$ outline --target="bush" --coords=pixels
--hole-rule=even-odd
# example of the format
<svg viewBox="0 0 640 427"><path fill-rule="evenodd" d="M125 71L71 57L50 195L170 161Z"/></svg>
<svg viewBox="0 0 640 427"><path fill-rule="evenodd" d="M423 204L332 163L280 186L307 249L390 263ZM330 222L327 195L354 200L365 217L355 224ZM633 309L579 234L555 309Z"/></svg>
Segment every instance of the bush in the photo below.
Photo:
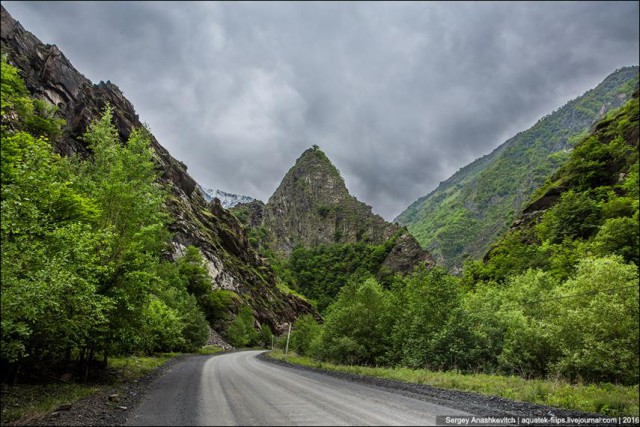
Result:
<svg viewBox="0 0 640 427"><path fill-rule="evenodd" d="M254 344L258 336L258 332L254 328L254 319L251 308L245 305L241 308L234 321L230 324L226 335L229 343L238 348L246 347L252 344Z"/></svg>
<svg viewBox="0 0 640 427"><path fill-rule="evenodd" d="M388 347L392 323L390 301L387 293L375 279L371 278L361 283L353 282L343 287L334 303L328 308L322 336L322 348L320 357L340 363L374 364L383 360Z"/></svg>
<svg viewBox="0 0 640 427"><path fill-rule="evenodd" d="M297 353L305 356L312 355L316 341L320 338L322 328L311 315L303 315L297 319L293 325L290 341L291 348Z"/></svg>
<svg viewBox="0 0 640 427"><path fill-rule="evenodd" d="M579 263L576 276L558 287L554 292L555 299L552 314L553 338L560 347L561 356L553 367L559 374L575 380L579 378L588 381L606 381L632 385L638 384L639 336L639 311L638 270L635 265L625 264L621 258L613 256L604 258L591 258L583 260Z"/></svg>

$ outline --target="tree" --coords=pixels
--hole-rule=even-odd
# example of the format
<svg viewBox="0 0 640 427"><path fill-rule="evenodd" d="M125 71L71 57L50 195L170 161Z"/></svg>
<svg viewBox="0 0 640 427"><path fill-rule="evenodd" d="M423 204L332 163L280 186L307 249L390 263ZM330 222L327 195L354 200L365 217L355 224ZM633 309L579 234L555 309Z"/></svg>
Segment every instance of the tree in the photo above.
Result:
<svg viewBox="0 0 640 427"><path fill-rule="evenodd" d="M341 289L336 300L327 310L322 337L322 346L321 357L338 363L359 364L373 364L383 360L388 349L388 340L391 330L391 309L387 293L375 279L370 278L360 282L352 282Z"/></svg>
<svg viewBox="0 0 640 427"><path fill-rule="evenodd" d="M437 268L428 270L423 266L415 271L405 282L405 286L398 289L401 293L399 309L392 333L393 349L390 353L390 359L400 361L403 365L418 368L441 368L444 364L444 355L437 350L437 343L440 332L447 323L452 311L459 305L459 281L452 276L447 275L443 269Z"/></svg>
<svg viewBox="0 0 640 427"><path fill-rule="evenodd" d="M234 321L230 325L227 331L227 338L232 345L236 347L246 347L254 343L258 335L257 331L254 328L254 319L252 311L249 306L246 305L241 308Z"/></svg>
<svg viewBox="0 0 640 427"><path fill-rule="evenodd" d="M315 343L320 337L322 328L311 315L307 314L298 318L293 325L293 328L291 336L291 348L300 355L305 356L312 355L312 350L316 344Z"/></svg>
<svg viewBox="0 0 640 427"><path fill-rule="evenodd" d="M105 312L110 308L110 302L96 292L98 284L94 266L98 265L100 248L106 236L101 230L94 229L93 225L100 212L94 201L73 187L73 171L68 161L55 154L46 137L60 133L61 121L47 116L54 110L35 106L15 69L2 60L2 115L1 174L2 184L1 199L2 348L0 355L3 364L14 380L22 362L45 368L65 356L66 350L86 344L92 338L92 332L106 328Z"/></svg>
<svg viewBox="0 0 640 427"><path fill-rule="evenodd" d="M554 290L554 303L551 307L550 323L553 329L553 337L560 347L560 357L553 367L556 372L574 380L578 378L589 381L602 381L617 382L630 385L638 384L639 338L639 304L638 271L637 266L625 263L618 255L602 258L586 258L579 263L575 278L568 280Z"/></svg>
<svg viewBox="0 0 640 427"><path fill-rule="evenodd" d="M87 348L91 355L98 346L106 353L112 351L130 351L136 347L142 327L142 310L148 305L150 292L158 286L159 280L154 271L163 250L169 242L169 234L165 226L166 215L162 207L167 194L158 182L159 173L155 165L147 129L133 130L126 144L120 144L117 130L113 124L111 108L107 107L101 119L91 124L84 138L93 154L91 158L85 161L74 159L78 177L75 188L95 200L100 212L94 224L95 230L103 230L107 233L96 269L98 277L98 294L107 298L113 303L108 313L109 329L105 334L93 334L94 339Z"/></svg>

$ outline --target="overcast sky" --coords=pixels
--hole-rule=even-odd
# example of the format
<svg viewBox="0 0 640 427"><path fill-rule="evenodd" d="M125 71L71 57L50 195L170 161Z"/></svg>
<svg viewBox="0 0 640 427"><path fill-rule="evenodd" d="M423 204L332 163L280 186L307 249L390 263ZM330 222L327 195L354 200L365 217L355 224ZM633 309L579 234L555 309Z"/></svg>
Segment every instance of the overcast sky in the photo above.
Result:
<svg viewBox="0 0 640 427"><path fill-rule="evenodd" d="M189 173L202 185L267 200L300 154L315 143L320 146L341 172L351 193L389 220L463 166L485 154L552 111L596 85L617 68L638 64L639 39L638 2L606 2L358 3L70 2L2 2L7 10L44 43L57 44L75 67L92 81L109 80L119 86L162 145L188 166Z"/></svg>

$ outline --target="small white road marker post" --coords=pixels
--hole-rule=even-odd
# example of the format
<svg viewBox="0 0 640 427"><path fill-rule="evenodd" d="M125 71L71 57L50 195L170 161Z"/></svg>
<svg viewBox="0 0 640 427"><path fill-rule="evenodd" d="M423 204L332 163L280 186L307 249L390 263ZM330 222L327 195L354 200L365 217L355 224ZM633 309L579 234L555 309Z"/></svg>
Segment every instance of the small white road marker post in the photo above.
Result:
<svg viewBox="0 0 640 427"><path fill-rule="evenodd" d="M291 323L289 323L287 339L285 353L286 355L288 352L289 342L291 330Z"/></svg>

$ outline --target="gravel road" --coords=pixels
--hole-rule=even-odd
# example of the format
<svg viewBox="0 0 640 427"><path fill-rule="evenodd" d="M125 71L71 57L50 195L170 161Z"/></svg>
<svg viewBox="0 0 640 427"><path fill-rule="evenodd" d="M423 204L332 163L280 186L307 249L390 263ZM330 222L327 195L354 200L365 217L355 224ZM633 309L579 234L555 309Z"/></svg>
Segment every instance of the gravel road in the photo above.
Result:
<svg viewBox="0 0 640 427"><path fill-rule="evenodd" d="M150 390L141 403L128 418L127 425L435 425L435 415L472 415L462 411L416 399L376 387L357 383L319 373L280 366L262 361L256 357L263 351L247 351L226 354L208 358L202 357L186 359L151 384Z"/></svg>

